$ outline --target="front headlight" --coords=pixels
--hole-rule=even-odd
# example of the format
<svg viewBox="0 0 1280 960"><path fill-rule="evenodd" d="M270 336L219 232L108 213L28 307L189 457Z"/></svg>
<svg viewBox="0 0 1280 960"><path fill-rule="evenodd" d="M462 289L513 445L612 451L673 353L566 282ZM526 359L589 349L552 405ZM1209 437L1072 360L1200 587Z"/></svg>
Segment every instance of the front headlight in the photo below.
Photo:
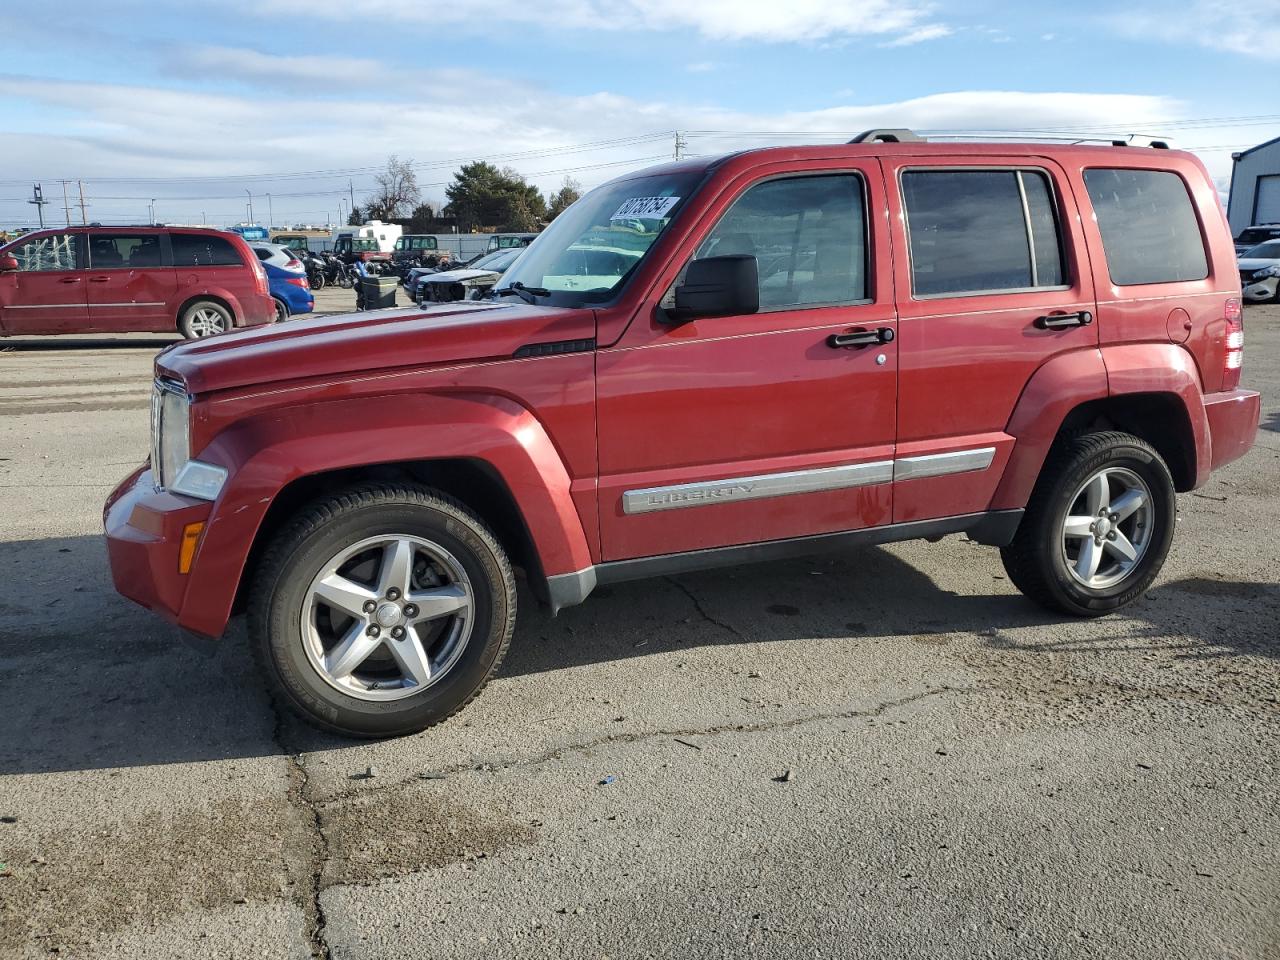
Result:
<svg viewBox="0 0 1280 960"><path fill-rule="evenodd" d="M190 442L190 398L181 386L170 381L157 380L155 386L152 401L152 470L156 488L201 499L215 500L228 476L227 468L191 459Z"/></svg>
<svg viewBox="0 0 1280 960"><path fill-rule="evenodd" d="M1262 278L1280 278L1280 264L1276 264L1266 268L1255 275L1255 279Z"/></svg>

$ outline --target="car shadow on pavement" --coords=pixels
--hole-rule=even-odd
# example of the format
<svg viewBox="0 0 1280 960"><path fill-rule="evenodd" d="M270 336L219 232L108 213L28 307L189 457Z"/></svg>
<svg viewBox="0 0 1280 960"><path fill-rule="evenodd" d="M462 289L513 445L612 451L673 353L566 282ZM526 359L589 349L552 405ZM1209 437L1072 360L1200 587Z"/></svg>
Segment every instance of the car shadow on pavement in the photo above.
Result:
<svg viewBox="0 0 1280 960"><path fill-rule="evenodd" d="M166 622L117 595L111 584L102 537L86 536L0 543L0 670L5 736L0 739L0 774L119 768L265 756L281 753L278 716L253 665L239 621L209 657L185 645ZM586 603L552 618L522 589L520 622L502 676L517 677L695 647L827 638L859 644L894 635L920 638L971 631L991 646L1010 645L1004 630L1076 623L1043 611L1003 585L992 595L952 593L885 548L871 548L858 553L706 572L600 588ZM1226 581L1205 575L1164 583L1130 610L1134 643L1165 637L1186 638L1186 656L1223 657L1240 654L1280 657L1274 624L1280 611L1280 588L1273 584ZM1075 647L1057 631L1045 631L1046 641L1020 639L1019 649L1053 651L1092 649L1083 638ZM342 748L352 742L307 731L294 749Z"/></svg>
<svg viewBox="0 0 1280 960"><path fill-rule="evenodd" d="M182 341L181 336L175 336L150 338L72 337L22 338L18 337L0 339L0 352L24 352L133 349L152 349L159 350Z"/></svg>
<svg viewBox="0 0 1280 960"><path fill-rule="evenodd" d="M1261 420L1259 426L1263 429L1274 432L1280 432L1280 409L1271 413Z"/></svg>

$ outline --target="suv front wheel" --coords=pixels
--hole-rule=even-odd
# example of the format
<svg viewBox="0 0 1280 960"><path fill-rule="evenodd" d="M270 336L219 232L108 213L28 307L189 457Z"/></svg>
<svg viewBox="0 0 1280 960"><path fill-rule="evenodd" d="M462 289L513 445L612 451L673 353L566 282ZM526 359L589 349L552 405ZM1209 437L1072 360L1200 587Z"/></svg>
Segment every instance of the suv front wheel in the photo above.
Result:
<svg viewBox="0 0 1280 960"><path fill-rule="evenodd" d="M378 485L362 487L315 503L302 511L268 548L258 566L248 610L249 638L277 696L314 725L347 736L382 737L412 733L442 721L473 700L500 666L512 636L517 602L510 562L489 528L463 505L442 494L418 486Z"/></svg>
<svg viewBox="0 0 1280 960"><path fill-rule="evenodd" d="M1059 443L1045 465L1013 542L1000 552L1009 578L1024 594L1047 608L1078 616L1097 617L1121 608L1145 592L1162 567L1171 542L1176 518L1176 496L1170 470L1153 447L1135 436L1115 431L1084 434Z"/></svg>

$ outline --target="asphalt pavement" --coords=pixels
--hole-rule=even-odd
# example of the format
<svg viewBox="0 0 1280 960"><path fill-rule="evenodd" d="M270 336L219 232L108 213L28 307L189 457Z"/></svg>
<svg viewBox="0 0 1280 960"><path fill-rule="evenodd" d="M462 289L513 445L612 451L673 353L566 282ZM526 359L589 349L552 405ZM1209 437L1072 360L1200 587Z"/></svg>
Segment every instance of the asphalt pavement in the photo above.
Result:
<svg viewBox="0 0 1280 960"><path fill-rule="evenodd" d="M479 700L442 727L402 740L358 744L315 733L272 706L253 668L240 623L208 658L178 642L162 621L112 591L100 529L103 498L146 454L151 359L167 337L0 342L0 957L174 958L631 957L1280 958L1280 307L1248 307L1245 384L1263 391L1263 425L1253 452L1180 501L1179 529L1167 566L1149 595L1123 614L1083 623L1048 614L1018 596L1004 576L996 551L957 538L612 586L552 620L525 595L509 662ZM341 310L351 291L321 292L323 306Z"/></svg>

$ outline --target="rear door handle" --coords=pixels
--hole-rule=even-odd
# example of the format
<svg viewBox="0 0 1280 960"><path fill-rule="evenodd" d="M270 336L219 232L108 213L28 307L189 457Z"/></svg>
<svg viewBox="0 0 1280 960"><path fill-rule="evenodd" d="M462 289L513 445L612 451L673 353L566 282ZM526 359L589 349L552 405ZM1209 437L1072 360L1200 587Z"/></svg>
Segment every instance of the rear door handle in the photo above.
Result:
<svg viewBox="0 0 1280 960"><path fill-rule="evenodd" d="M1088 311L1080 311L1075 313L1054 313L1036 318L1034 325L1038 328L1044 330L1053 330L1090 325L1093 321L1093 315Z"/></svg>
<svg viewBox="0 0 1280 960"><path fill-rule="evenodd" d="M104 283L109 282L110 278L109 276L98 276L90 278L90 282L97 283Z"/></svg>
<svg viewBox="0 0 1280 960"><path fill-rule="evenodd" d="M69 284L76 283L80 282L81 277L63 277L65 278L60 278L58 282L65 284Z"/></svg>
<svg viewBox="0 0 1280 960"><path fill-rule="evenodd" d="M873 330L858 331L846 334L834 334L827 338L827 346L834 348L859 348L892 342L895 336L893 328L880 327Z"/></svg>

